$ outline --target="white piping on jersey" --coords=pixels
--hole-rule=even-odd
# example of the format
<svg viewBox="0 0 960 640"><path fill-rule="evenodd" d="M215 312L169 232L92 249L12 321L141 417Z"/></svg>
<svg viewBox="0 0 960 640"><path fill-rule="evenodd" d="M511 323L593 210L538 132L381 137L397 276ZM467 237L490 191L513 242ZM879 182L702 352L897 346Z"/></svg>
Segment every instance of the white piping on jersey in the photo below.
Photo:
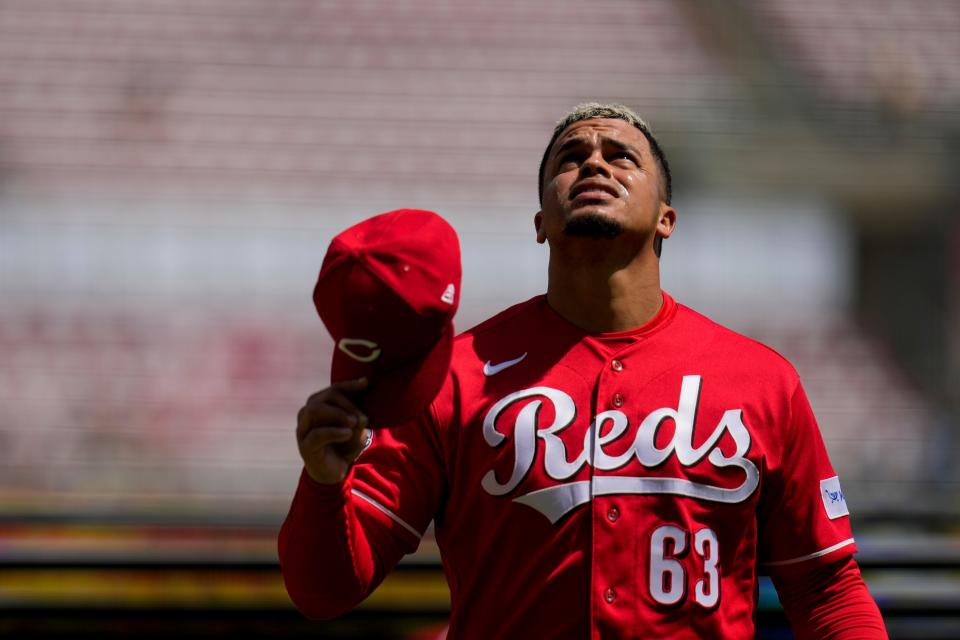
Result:
<svg viewBox="0 0 960 640"><path fill-rule="evenodd" d="M774 561L762 563L767 566L777 566L793 564L821 557L841 548L854 543L854 538L848 539L826 548L800 557L779 561Z"/></svg>
<svg viewBox="0 0 960 640"><path fill-rule="evenodd" d="M529 506L544 514L550 521L554 525L563 515L575 508L590 501L591 482L587 480L557 485L534 491L515 498L515 502Z"/></svg>
<svg viewBox="0 0 960 640"><path fill-rule="evenodd" d="M351 493L366 501L380 511L399 524L415 536L418 540L422 538L422 534L392 511L384 506L374 499L360 491L356 489L351 489Z"/></svg>
<svg viewBox="0 0 960 640"><path fill-rule="evenodd" d="M755 482L746 483L739 488L729 489L695 483L681 478L652 478L613 476L594 476L592 480L579 481L561 484L533 491L515 498L515 502L529 506L542 513L554 524L569 511L590 501L592 496L618 495L671 494L724 503L737 503L743 501L755 488Z"/></svg>

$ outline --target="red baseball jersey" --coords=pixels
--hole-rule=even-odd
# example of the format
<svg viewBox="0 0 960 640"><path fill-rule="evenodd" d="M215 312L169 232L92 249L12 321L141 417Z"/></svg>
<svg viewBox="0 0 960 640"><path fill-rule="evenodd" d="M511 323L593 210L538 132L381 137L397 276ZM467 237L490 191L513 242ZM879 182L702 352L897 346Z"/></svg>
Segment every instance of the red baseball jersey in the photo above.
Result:
<svg viewBox="0 0 960 640"><path fill-rule="evenodd" d="M281 536L281 562L290 590L344 602L345 608L368 594L404 553L413 550L432 519L452 599L450 638L753 638L758 566L832 562L855 551L845 501L797 373L787 361L765 346L722 327L665 295L661 311L646 325L627 332L589 335L561 318L541 296L510 308L457 338L449 377L427 413L414 423L378 430L342 487L322 487L303 476ZM326 577L306 576L298 556L322 548ZM289 547L311 521L310 549ZM323 581L330 583L326 594L316 591ZM311 595L297 603L309 610Z"/></svg>

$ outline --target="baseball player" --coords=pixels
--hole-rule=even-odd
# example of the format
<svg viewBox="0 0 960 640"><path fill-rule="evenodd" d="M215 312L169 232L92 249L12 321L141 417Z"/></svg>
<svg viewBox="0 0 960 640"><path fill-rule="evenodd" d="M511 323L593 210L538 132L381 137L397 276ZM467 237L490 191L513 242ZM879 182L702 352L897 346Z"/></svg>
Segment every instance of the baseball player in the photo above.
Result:
<svg viewBox="0 0 960 640"><path fill-rule="evenodd" d="M345 613L369 595L404 554L414 551L432 519L451 594L450 638L753 638L758 572L770 573L797 638L886 638L883 622L852 557L856 550L844 496L795 369L773 350L724 328L672 299L660 287L658 254L676 225L667 160L646 124L627 107L591 103L577 107L557 125L540 167L541 209L533 216L537 241L550 247L548 292L506 310L454 339L449 369L436 396L417 417L399 424L371 424L355 400L371 382L365 378L340 381L311 397L299 414L297 434L305 467L279 541L281 568L291 599L307 617L329 618Z"/></svg>

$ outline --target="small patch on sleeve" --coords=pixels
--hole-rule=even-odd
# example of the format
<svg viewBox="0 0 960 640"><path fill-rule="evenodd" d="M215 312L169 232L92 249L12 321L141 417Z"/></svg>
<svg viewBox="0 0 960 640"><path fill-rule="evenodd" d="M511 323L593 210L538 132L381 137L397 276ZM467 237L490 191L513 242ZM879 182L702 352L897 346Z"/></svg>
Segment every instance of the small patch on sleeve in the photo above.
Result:
<svg viewBox="0 0 960 640"><path fill-rule="evenodd" d="M827 514L829 519L835 519L843 516L850 515L848 509L842 489L841 489L838 476L834 476L820 481L820 494Z"/></svg>

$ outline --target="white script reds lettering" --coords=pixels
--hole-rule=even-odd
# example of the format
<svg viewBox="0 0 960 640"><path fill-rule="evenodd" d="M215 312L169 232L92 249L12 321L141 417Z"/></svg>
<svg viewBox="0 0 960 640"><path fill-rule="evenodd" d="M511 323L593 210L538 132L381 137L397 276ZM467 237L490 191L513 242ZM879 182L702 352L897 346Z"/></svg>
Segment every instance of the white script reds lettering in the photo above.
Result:
<svg viewBox="0 0 960 640"><path fill-rule="evenodd" d="M685 478L613 476L594 476L592 480L563 483L518 496L515 500L538 510L553 522L574 508L589 501L592 495L635 494L672 494L725 503L738 503L750 496L759 484L758 469L746 456L751 444L750 434L743 423L740 409L726 410L711 435L698 446L694 446L694 425L700 393L701 376L683 376L678 409L662 408L649 413L637 429L632 446L620 455L611 456L603 448L624 435L629 425L625 413L615 410L604 411L594 418L585 434L582 452L572 460L568 458L566 446L559 433L571 425L576 415L576 407L572 397L562 391L546 386L534 387L509 394L491 407L483 420L483 435L489 446L498 447L508 438L496 428L497 418L514 403L528 401L517 416L512 434L515 454L512 472L506 482L499 482L493 469L483 477L481 485L490 495L499 496L512 492L529 473L535 459L538 439L544 442L544 470L550 478L560 481L570 478L586 464L599 470L612 471L625 467L634 456L646 468L656 467L674 455L683 466L693 466L705 458L716 468L734 467L740 469L745 477L739 487L727 488L693 482ZM657 433L666 419L673 419L675 427L672 439L662 448L656 445ZM544 399L553 405L554 418L551 424L539 428L538 418ZM717 445L724 433L729 434L736 447L732 455L726 456ZM603 433L607 422L610 430Z"/></svg>

